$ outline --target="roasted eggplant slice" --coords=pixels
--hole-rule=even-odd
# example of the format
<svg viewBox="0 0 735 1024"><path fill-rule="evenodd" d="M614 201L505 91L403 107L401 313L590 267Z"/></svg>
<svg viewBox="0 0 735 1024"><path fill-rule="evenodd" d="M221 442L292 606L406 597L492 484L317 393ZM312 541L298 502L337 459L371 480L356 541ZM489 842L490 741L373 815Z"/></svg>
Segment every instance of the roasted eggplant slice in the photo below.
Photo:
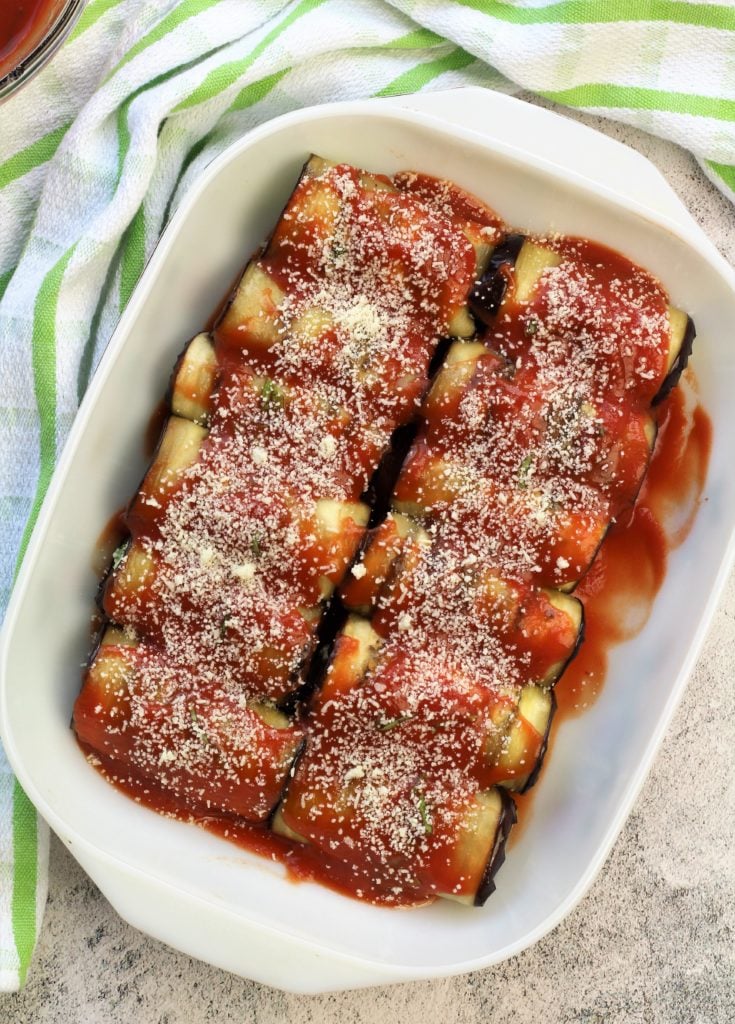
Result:
<svg viewBox="0 0 735 1024"><path fill-rule="evenodd" d="M313 563L320 571L319 581L322 601L330 597L336 584L342 580L347 567L353 559L363 539L370 513L369 507L361 503L339 502L328 499L322 499L316 502L314 517L309 518L304 525L304 558L307 563Z"/></svg>
<svg viewBox="0 0 735 1024"><path fill-rule="evenodd" d="M514 266L525 237L518 234L510 234L493 251L483 272L479 277L469 297L469 307L476 320L488 327L494 322L505 294L508 280L505 270Z"/></svg>
<svg viewBox="0 0 735 1024"><path fill-rule="evenodd" d="M215 327L215 336L229 345L255 353L270 349L281 338L283 328L278 316L285 297L284 292L257 262L251 262L247 267L230 302Z"/></svg>
<svg viewBox="0 0 735 1024"><path fill-rule="evenodd" d="M696 334L696 330L693 320L682 311L671 306L669 308L670 328L670 344L667 365L667 374L658 392L653 400L653 404L657 405L666 398L677 384L690 359Z"/></svg>
<svg viewBox="0 0 735 1024"><path fill-rule="evenodd" d="M202 446L208 431L202 426L177 416L171 416L166 422L155 454L138 492L127 510L127 522L130 530L141 529L159 519L167 498L194 463L198 460Z"/></svg>
<svg viewBox="0 0 735 1024"><path fill-rule="evenodd" d="M422 407L422 414L429 430L441 430L447 423L458 420L460 403L469 392L479 361L490 362L495 367L503 362L481 342L457 342L451 346L441 368L437 374Z"/></svg>
<svg viewBox="0 0 735 1024"><path fill-rule="evenodd" d="M562 258L556 251L534 242L521 235L511 235L493 254L482 280L478 282L471 296L470 305L474 316L486 326L492 326L506 298L520 304L529 302L541 277L547 270L560 264Z"/></svg>
<svg viewBox="0 0 735 1024"><path fill-rule="evenodd" d="M541 278L549 269L559 266L562 261L561 254L549 248L535 243L527 239L521 247L515 262L514 273L514 287L513 298L516 303L528 303L532 297Z"/></svg>
<svg viewBox="0 0 735 1024"><path fill-rule="evenodd" d="M186 347L175 367L171 382L171 409L174 415L201 425L207 424L211 409L211 401L218 370L218 365L214 348L210 336L205 333L199 333Z"/></svg>
<svg viewBox="0 0 735 1024"><path fill-rule="evenodd" d="M506 792L498 790L502 804L493 848L486 861L485 870L480 883L475 893L474 906L483 906L487 899L495 890L495 876L505 860L506 852L506 844L511 830L517 819L516 805Z"/></svg>
<svg viewBox="0 0 735 1024"><path fill-rule="evenodd" d="M494 762L496 782L509 790L523 792L537 779L547 749L552 720L556 709L556 702L553 692L529 684L522 690L516 711L509 726L501 754Z"/></svg>
<svg viewBox="0 0 735 1024"><path fill-rule="evenodd" d="M152 586L156 570L154 553L151 547L139 540L133 540L129 545L108 577L103 591L102 608L113 622L132 622L131 609L142 604L145 592Z"/></svg>
<svg viewBox="0 0 735 1024"><path fill-rule="evenodd" d="M363 615L369 615L376 605L384 588L394 577L397 560L404 558L407 544L418 545L421 549L431 544L429 536L419 523L398 513L389 513L381 524L368 533L359 557L339 592L343 603L350 610Z"/></svg>
<svg viewBox="0 0 735 1024"><path fill-rule="evenodd" d="M575 641L570 647L566 656L553 664L539 681L539 685L543 687L549 687L554 685L577 654L585 636L585 627L584 606L581 601L559 590L546 589L545 593L548 600L553 607L568 617L575 633Z"/></svg>
<svg viewBox="0 0 735 1024"><path fill-rule="evenodd" d="M506 791L496 788L477 795L468 809L455 846L450 855L450 871L458 880L452 889L437 894L443 898L469 905L482 906L495 889L495 877L505 858L506 843L512 827L517 819L515 805Z"/></svg>
<svg viewBox="0 0 735 1024"><path fill-rule="evenodd" d="M130 770L161 792L172 794L193 810L219 810L241 816L250 821L264 821L278 802L285 779L302 746L302 731L271 705L234 696L208 683L193 689L186 667L162 664L159 653L136 643L129 632L109 628L89 669L74 709L74 729L85 750L97 754L113 772L124 778ZM206 796L201 778L207 777Z"/></svg>
<svg viewBox="0 0 735 1024"><path fill-rule="evenodd" d="M282 808L280 805L275 811L271 820L270 827L274 833L292 841L302 844L308 844L308 840L303 836L287 825L283 816Z"/></svg>
<svg viewBox="0 0 735 1024"><path fill-rule="evenodd" d="M318 847L328 857L344 864L365 896L385 902L418 902L441 895L467 903L480 902L489 891L514 814L507 795L481 781L492 768L475 759L471 737L481 738L495 723L476 714L478 691L457 686L445 702L436 703L435 684L402 668L402 655L393 648L386 662L384 642L368 623L352 616L339 637L323 689L316 695L309 723L309 744L300 760L272 826L280 835ZM462 735L467 754L461 754L456 742ZM486 694L484 707L495 708L495 701Z"/></svg>

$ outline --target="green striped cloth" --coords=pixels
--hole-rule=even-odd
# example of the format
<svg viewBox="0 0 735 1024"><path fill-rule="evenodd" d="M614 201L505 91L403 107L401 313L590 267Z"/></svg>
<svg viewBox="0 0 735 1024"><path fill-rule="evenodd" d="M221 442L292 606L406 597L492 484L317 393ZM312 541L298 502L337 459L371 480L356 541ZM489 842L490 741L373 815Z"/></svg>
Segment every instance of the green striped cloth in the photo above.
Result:
<svg viewBox="0 0 735 1024"><path fill-rule="evenodd" d="M1 601L6 602L59 452L100 355L170 214L201 169L222 149L258 123L292 109L329 100L384 96L471 84L509 91L527 88L551 100L615 118L676 141L693 151L708 177L735 199L735 6L673 0L297 0L91 0L63 52L20 94L0 108L0 401ZM40 927L46 891L48 837L0 752L0 991L22 986Z"/></svg>

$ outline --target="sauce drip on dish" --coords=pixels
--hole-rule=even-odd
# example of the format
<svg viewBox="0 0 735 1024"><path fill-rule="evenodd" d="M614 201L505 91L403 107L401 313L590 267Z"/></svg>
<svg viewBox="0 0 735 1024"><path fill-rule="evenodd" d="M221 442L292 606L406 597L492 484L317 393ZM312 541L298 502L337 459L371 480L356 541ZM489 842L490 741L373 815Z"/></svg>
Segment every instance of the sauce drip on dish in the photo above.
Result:
<svg viewBox="0 0 735 1024"><path fill-rule="evenodd" d="M108 622L74 711L78 739L90 758L117 786L159 811L194 821L286 864L294 877L314 878L355 897L386 905L412 906L441 896L479 905L489 894L516 811L508 793L528 790L542 765L558 694L564 710L588 701L602 680L608 648L640 630L665 572L666 551L685 536L704 485L709 439L707 414L687 407L675 384L688 356L694 329L653 277L620 255L585 239L508 236L492 211L448 182L408 173L390 179L312 159L263 254L250 263L212 333L193 339L173 373L171 411L146 478L124 517L131 541L115 558L101 597ZM409 425L403 462L391 454L393 439ZM582 638L585 613L589 639L566 675ZM389 513L371 519L364 497Z"/></svg>

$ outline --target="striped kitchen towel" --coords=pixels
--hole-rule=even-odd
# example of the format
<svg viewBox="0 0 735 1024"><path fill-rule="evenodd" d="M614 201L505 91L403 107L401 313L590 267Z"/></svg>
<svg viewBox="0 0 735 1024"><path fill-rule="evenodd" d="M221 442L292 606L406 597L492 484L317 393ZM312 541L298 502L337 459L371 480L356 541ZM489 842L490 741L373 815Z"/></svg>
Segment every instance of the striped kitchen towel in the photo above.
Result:
<svg viewBox="0 0 735 1024"><path fill-rule="evenodd" d="M5 604L60 450L99 357L170 214L201 169L226 146L263 120L308 104L474 84L507 91L532 90L550 100L624 121L688 146L713 182L735 199L735 6L678 0L252 0L91 0L67 45L47 69L0 109L0 433L0 498L2 505L0 600ZM22 986L43 915L47 873L47 835L0 752L0 991Z"/></svg>

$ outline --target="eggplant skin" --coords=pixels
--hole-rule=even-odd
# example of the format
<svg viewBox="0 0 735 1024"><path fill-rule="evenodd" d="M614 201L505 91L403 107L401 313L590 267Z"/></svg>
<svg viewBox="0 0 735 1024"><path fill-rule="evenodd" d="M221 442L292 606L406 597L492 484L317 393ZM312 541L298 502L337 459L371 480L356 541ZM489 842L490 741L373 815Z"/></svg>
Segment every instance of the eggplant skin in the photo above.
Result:
<svg viewBox="0 0 735 1024"><path fill-rule="evenodd" d="M114 558L111 557L99 581L95 597L95 605L101 613L105 614L104 605L104 598L115 568L114 563ZM132 543L132 538L129 534L122 539L120 546L124 546L121 556L126 557Z"/></svg>
<svg viewBox="0 0 735 1024"><path fill-rule="evenodd" d="M307 747L307 738L303 737L294 754L290 767L286 773L279 793L279 797L270 812L266 820L268 829L272 831L273 821L279 809L282 805L286 798L290 782L295 773L300 761L303 757Z"/></svg>
<svg viewBox="0 0 735 1024"><path fill-rule="evenodd" d="M567 658L564 662L554 683L555 684L559 681L571 663L577 656L584 642L586 635L586 616L584 603L580 601L581 609L581 620L575 643Z"/></svg>
<svg viewBox="0 0 735 1024"><path fill-rule="evenodd" d="M164 397L167 408L172 411L174 393L176 381L187 351L193 339L189 339L177 356L172 372L169 378L168 385ZM232 299L228 300L229 305Z"/></svg>
<svg viewBox="0 0 735 1024"><path fill-rule="evenodd" d="M531 771L524 781L518 788L517 792L523 794L533 787L537 781L541 771L548 748L552 724L557 710L557 702L555 696L552 691L551 698L552 702L546 728L538 755L535 763Z"/></svg>
<svg viewBox="0 0 735 1024"><path fill-rule="evenodd" d="M666 398L678 383L681 376L686 367L691 356L696 335L696 330L693 320L688 315L686 329L681 347L672 367L662 383L661 387L652 401L652 405L656 406Z"/></svg>
<svg viewBox="0 0 735 1024"><path fill-rule="evenodd" d="M500 267L507 264L513 266L526 237L520 234L510 234L494 250L484 274L475 284L468 299L469 308L476 321L487 326L491 325L498 312L506 290L506 278L499 271Z"/></svg>
<svg viewBox="0 0 735 1024"><path fill-rule="evenodd" d="M517 815L515 803L506 791L500 790L503 805L500 816L493 849L487 861L485 869L474 899L474 906L483 906L487 899L495 890L495 876L505 860L507 839L511 830L517 819Z"/></svg>
<svg viewBox="0 0 735 1024"><path fill-rule="evenodd" d="M398 427L393 431L389 443L372 475L362 498L371 508L368 529L372 529L385 519L390 508L391 497L406 458L410 450L418 430L418 424L416 420Z"/></svg>
<svg viewBox="0 0 735 1024"><path fill-rule="evenodd" d="M97 656L102 645L102 641L105 633L109 627L110 623L106 616L105 616L98 629L92 638L90 649L87 657L82 666L84 675L90 669Z"/></svg>

